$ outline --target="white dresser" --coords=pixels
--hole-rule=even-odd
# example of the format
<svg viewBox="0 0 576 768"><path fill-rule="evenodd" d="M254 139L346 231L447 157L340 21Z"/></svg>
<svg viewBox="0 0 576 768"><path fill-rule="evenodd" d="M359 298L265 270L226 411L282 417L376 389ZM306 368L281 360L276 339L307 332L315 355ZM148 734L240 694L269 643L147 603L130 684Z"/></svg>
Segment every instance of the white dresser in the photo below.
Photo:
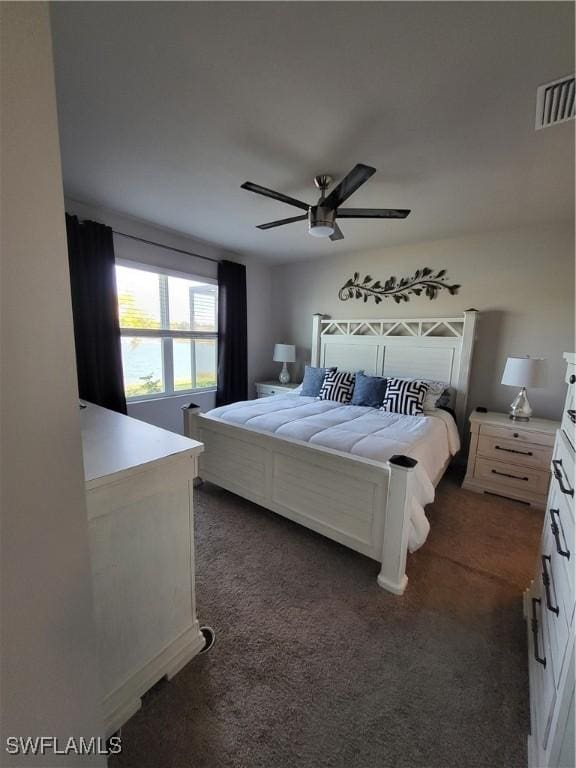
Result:
<svg viewBox="0 0 576 768"><path fill-rule="evenodd" d="M204 639L200 631L195 609L192 483L197 473L197 458L203 449L201 443L88 403L81 415L85 476L96 623L99 636L100 666L106 736L114 733L140 706L140 697L163 676L173 676L204 647Z"/></svg>
<svg viewBox="0 0 576 768"><path fill-rule="evenodd" d="M574 396L576 388L576 354L564 354L567 364L566 379L568 390L561 427L556 434L551 464L552 478L546 508L542 535L534 579L524 596L524 611L528 628L529 671L531 714L531 732L528 738L528 760L530 768L575 768L574 717L575 586L576 544L575 539L575 478L576 470L574 421Z"/></svg>

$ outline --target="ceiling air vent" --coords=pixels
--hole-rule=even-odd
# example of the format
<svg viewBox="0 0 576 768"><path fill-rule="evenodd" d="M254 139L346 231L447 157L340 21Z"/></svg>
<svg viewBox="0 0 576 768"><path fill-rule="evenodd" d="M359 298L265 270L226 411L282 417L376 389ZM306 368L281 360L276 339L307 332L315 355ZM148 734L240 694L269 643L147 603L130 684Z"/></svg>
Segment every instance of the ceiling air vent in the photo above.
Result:
<svg viewBox="0 0 576 768"><path fill-rule="evenodd" d="M575 118L575 75L570 75L541 86L537 88L536 130L548 127Z"/></svg>

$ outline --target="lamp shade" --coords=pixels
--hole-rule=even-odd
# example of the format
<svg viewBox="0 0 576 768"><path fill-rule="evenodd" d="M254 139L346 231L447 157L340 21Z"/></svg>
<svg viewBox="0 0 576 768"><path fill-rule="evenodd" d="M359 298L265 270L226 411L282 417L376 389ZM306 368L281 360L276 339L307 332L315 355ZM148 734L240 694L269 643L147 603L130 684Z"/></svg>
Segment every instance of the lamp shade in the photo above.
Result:
<svg viewBox="0 0 576 768"><path fill-rule="evenodd" d="M539 387L543 386L544 373L545 367L545 359L525 357L521 358L517 357L509 357L506 363L501 382L502 384L510 386L529 387Z"/></svg>
<svg viewBox="0 0 576 768"><path fill-rule="evenodd" d="M287 344L275 344L274 350L273 361L278 362L295 362L295 346Z"/></svg>

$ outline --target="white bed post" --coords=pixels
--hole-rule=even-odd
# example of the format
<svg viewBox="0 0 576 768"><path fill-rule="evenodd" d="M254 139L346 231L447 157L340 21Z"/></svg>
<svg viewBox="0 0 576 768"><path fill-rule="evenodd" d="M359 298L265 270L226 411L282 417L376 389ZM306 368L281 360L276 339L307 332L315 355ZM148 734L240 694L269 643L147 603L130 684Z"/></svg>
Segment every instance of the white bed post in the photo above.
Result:
<svg viewBox="0 0 576 768"><path fill-rule="evenodd" d="M201 413L201 407L193 403L181 407L183 418L183 426L184 436L197 440L201 443L198 417ZM197 472L193 482L195 488L200 486L204 483L198 472L198 466L197 468Z"/></svg>
<svg viewBox="0 0 576 768"><path fill-rule="evenodd" d="M183 422L183 427L184 435L192 439L197 439L198 429L198 424L197 415L201 413L201 407L192 403L182 406Z"/></svg>
<svg viewBox="0 0 576 768"><path fill-rule="evenodd" d="M321 323L327 316L317 312L313 317L312 343L311 356L311 367L321 367Z"/></svg>
<svg viewBox="0 0 576 768"><path fill-rule="evenodd" d="M411 486L417 461L409 457L401 455L396 455L391 457L387 464L389 471L389 477L384 530L384 538L382 554L382 567L377 579L379 586L397 595L402 595L407 585L406 564L410 519L410 501L413 496Z"/></svg>
<svg viewBox="0 0 576 768"><path fill-rule="evenodd" d="M464 319L462 335L462 342L460 354L459 369L460 372L458 381L455 408L456 419L461 438L464 439L466 432L466 424L465 420L466 416L467 400L470 380L471 364L471 359L475 336L475 329L478 313L478 311L473 309L464 311Z"/></svg>

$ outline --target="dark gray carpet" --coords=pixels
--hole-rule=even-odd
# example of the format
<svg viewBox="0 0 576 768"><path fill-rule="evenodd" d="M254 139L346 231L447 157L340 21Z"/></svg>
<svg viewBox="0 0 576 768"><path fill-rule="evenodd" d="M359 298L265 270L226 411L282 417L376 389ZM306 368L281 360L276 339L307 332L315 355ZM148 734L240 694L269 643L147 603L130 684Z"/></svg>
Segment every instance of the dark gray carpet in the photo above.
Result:
<svg viewBox="0 0 576 768"><path fill-rule="evenodd" d="M462 491L453 473L441 482L435 504L427 508L433 529L426 545L408 559L409 588L401 599L382 591L375 583L379 565L307 530L206 483L196 494L198 618L216 629L217 641L210 653L196 658L170 683L161 683L145 697L143 707L122 730L123 754L109 761L113 768L325 767L370 768L524 768L529 717L525 638L520 596L532 573L542 515L518 503Z"/></svg>

